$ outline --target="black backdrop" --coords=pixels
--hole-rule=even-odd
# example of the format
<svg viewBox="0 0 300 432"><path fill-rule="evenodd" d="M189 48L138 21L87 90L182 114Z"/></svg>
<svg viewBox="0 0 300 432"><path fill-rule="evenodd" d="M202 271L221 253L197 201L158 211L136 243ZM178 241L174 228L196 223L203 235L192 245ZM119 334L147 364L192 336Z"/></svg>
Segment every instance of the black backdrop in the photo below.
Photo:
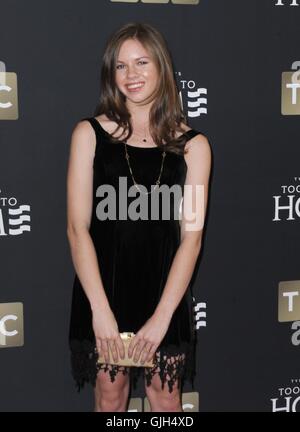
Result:
<svg viewBox="0 0 300 432"><path fill-rule="evenodd" d="M160 29L166 38L173 56L179 88L185 109L190 111L189 124L208 136L213 152L213 169L205 237L194 288L196 300L203 314L198 314L198 349L196 391L199 395L199 411L271 411L285 406L298 411L299 345L296 329L300 323L294 320L278 322L278 285L282 281L298 281L300 244L297 212L289 219L287 210L279 210L279 220L275 220L275 196L281 196L280 205L287 205L287 195L298 197L298 193L283 193L283 185L297 186L299 182L299 99L294 115L281 112L282 73L290 71L299 54L300 6L294 0L201 0L195 4L154 4L89 0L37 1L10 0L1 4L0 60L7 73L16 73L18 115L7 118L7 109L0 105L0 234L0 321L10 310L10 304L22 302L24 315L24 344L0 343L0 411L91 411L93 396L90 386L78 395L71 377L67 340L73 275L73 269L66 234L66 173L71 132L77 120L93 114L98 101L101 58L106 38L123 23L135 20L148 22ZM12 197L21 205L30 205L30 221L24 222L31 229L17 235L9 232L11 218L9 210L15 208ZM144 397L144 391L141 385L131 397ZM0 91L0 102L7 102L7 92ZM201 101L187 91L199 91ZM188 384L183 392L192 391Z"/></svg>

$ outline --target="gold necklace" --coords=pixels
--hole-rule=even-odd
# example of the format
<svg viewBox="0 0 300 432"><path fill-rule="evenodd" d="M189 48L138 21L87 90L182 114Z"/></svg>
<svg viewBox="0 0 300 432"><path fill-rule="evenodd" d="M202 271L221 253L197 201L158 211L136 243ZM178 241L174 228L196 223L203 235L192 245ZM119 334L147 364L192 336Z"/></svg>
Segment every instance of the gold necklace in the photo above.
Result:
<svg viewBox="0 0 300 432"><path fill-rule="evenodd" d="M149 192L147 191L146 193L141 190L138 185L133 175L133 173L130 165L129 156L127 149L127 144L128 143L124 142L125 146L125 155L132 179L135 186L142 194L146 195L150 194L159 186L162 172L163 170L164 160L167 152L163 151L162 156L161 168L160 171L158 179L156 180L154 188Z"/></svg>

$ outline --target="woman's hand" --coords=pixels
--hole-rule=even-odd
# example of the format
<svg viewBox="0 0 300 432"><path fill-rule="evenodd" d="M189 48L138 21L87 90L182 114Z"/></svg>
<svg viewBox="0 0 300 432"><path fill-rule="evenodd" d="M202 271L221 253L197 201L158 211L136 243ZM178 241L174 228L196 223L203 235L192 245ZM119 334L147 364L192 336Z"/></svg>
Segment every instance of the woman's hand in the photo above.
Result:
<svg viewBox="0 0 300 432"><path fill-rule="evenodd" d="M170 323L171 317L170 317L156 313L154 313L146 322L135 335L129 345L128 350L128 357L131 357L135 348L134 361L137 362L141 356L141 362L143 365L145 361L151 361L156 350L159 345L163 339L168 329Z"/></svg>
<svg viewBox="0 0 300 432"><path fill-rule="evenodd" d="M99 355L103 353L106 362L108 363L110 359L109 356L109 346L113 356L114 361L118 361L118 351L122 359L125 357L125 350L124 345L119 332L117 323L113 313L110 308L106 309L99 309L93 310L93 328L96 340L96 345Z"/></svg>

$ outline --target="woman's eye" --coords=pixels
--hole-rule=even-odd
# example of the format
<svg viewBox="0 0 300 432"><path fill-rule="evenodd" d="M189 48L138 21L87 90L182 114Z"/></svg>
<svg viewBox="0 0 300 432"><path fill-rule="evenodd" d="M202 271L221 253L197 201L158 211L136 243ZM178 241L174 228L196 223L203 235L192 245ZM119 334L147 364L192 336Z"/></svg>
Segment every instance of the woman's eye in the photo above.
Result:
<svg viewBox="0 0 300 432"><path fill-rule="evenodd" d="M116 66L116 70L117 68L118 70L123 69L123 67L126 65L120 64ZM140 61L137 63L143 65L149 63L146 61Z"/></svg>

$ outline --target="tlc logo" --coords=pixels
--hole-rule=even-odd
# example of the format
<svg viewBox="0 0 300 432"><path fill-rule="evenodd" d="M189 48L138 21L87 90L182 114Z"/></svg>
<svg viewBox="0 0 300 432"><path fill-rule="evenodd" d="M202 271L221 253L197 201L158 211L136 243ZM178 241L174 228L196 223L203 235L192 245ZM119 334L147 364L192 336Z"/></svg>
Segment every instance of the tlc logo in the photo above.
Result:
<svg viewBox="0 0 300 432"><path fill-rule="evenodd" d="M23 303L7 303L5 304L0 304L0 348L24 346L24 335L23 312Z"/></svg>
<svg viewBox="0 0 300 432"><path fill-rule="evenodd" d="M277 6L285 6L288 2L289 1L283 0L278 0L276 4L274 5ZM289 6L299 6L298 1L300 0L289 0L290 2Z"/></svg>
<svg viewBox="0 0 300 432"><path fill-rule="evenodd" d="M281 90L282 98L281 109L282 115L300 115L300 99L299 95L300 87L300 61L294 61L291 67L291 71L286 71L282 73L282 92Z"/></svg>
<svg viewBox="0 0 300 432"><path fill-rule="evenodd" d="M279 283L278 298L278 318L279 322L287 322L300 320L300 280L294 281L282 281Z"/></svg>
<svg viewBox="0 0 300 432"><path fill-rule="evenodd" d="M18 120L18 91L17 74L13 72L6 72L6 66L4 62L0 61L0 120Z"/></svg>
<svg viewBox="0 0 300 432"><path fill-rule="evenodd" d="M282 281L279 283L278 298L278 321L284 323L291 322L291 332L292 330L291 342L293 346L300 346L300 283L299 279L294 281Z"/></svg>

